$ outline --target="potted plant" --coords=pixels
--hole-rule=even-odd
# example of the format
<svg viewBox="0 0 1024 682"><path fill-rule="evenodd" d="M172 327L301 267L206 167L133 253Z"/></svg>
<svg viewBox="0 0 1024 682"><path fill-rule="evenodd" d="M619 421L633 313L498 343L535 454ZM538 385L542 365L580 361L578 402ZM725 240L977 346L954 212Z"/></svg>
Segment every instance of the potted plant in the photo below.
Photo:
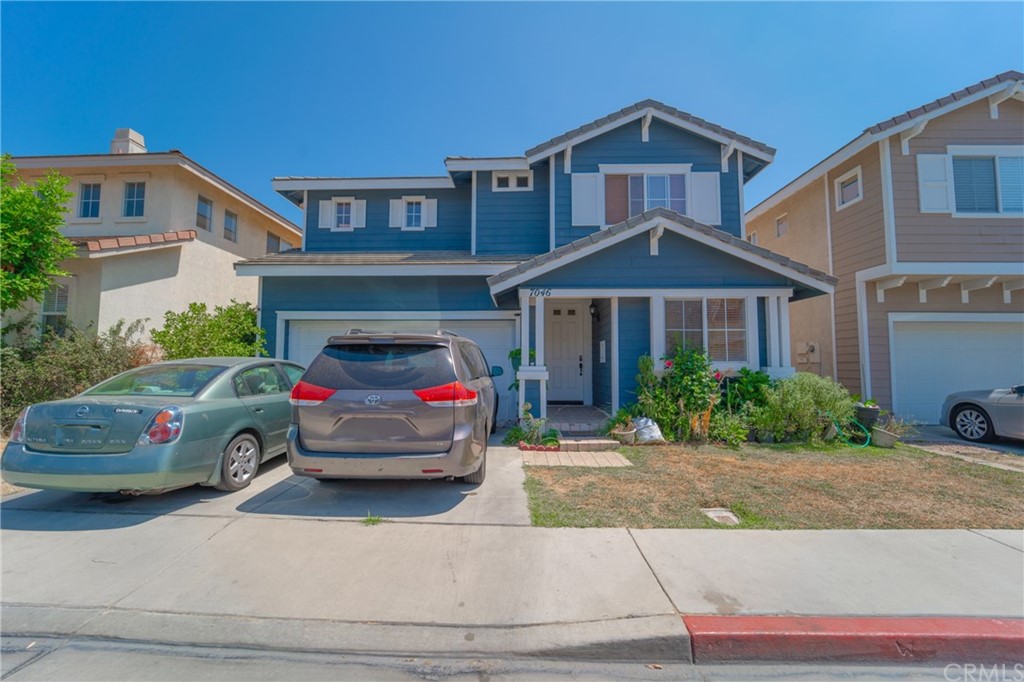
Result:
<svg viewBox="0 0 1024 682"><path fill-rule="evenodd" d="M624 420L613 425L612 429L610 430L609 435L623 444L631 444L635 442L636 434L636 429L630 416L626 416Z"/></svg>
<svg viewBox="0 0 1024 682"><path fill-rule="evenodd" d="M857 403L856 408L856 417L858 421L868 429L873 428L878 421L881 413L881 410L876 401L869 399Z"/></svg>

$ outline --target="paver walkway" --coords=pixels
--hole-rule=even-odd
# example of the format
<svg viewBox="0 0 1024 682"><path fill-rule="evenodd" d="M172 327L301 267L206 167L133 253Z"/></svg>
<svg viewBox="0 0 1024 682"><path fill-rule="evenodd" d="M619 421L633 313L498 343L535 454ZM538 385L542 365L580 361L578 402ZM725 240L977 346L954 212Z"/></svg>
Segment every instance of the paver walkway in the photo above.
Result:
<svg viewBox="0 0 1024 682"><path fill-rule="evenodd" d="M632 466L631 462L619 453L612 451L588 452L556 452L522 451L523 464L527 466L568 466L597 468L604 467L625 467Z"/></svg>

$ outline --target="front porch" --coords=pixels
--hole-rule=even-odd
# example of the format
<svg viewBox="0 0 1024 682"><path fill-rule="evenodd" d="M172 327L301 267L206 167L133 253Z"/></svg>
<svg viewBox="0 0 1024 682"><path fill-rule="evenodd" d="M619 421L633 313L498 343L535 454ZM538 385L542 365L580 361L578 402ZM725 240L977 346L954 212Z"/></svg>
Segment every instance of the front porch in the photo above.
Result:
<svg viewBox="0 0 1024 682"><path fill-rule="evenodd" d="M772 288L619 290L519 289L519 335L524 359L516 374L520 384L518 415L528 401L533 407L533 413L564 433L593 433L622 406L634 401L639 357L647 355L659 360L656 371L663 371L661 361L673 354L677 345L706 349L716 370L729 375L745 367L766 372L773 377L790 376L794 371L790 356L789 302L794 293L791 287Z"/></svg>

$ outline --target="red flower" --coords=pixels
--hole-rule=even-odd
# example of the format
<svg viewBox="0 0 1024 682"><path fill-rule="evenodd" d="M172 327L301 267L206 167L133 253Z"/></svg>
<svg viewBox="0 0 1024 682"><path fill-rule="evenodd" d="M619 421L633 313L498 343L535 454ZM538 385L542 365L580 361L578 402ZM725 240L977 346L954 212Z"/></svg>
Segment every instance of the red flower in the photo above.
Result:
<svg viewBox="0 0 1024 682"><path fill-rule="evenodd" d="M672 367L673 365L673 361L671 360L666 360L665 363L665 368L668 369Z"/></svg>
<svg viewBox="0 0 1024 682"><path fill-rule="evenodd" d="M721 381L723 376L721 372L716 370L714 374L714 379L715 377L716 381Z"/></svg>

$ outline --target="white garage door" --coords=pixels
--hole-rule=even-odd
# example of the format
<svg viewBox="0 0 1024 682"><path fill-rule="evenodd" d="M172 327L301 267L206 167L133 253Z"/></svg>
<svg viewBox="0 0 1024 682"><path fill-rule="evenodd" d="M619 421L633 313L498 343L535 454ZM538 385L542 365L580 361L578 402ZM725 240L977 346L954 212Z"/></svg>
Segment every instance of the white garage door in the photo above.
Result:
<svg viewBox="0 0 1024 682"><path fill-rule="evenodd" d="M290 320L289 325L289 336L286 357L306 365L316 356L330 336L343 334L352 328L379 331L434 333L441 327L471 339L480 346L490 366L501 366L504 370L504 375L494 380L499 396L499 420L510 420L514 418L516 405L515 393L508 390L513 378L508 352L516 345L515 320Z"/></svg>
<svg viewBox="0 0 1024 682"><path fill-rule="evenodd" d="M947 394L957 391L1011 386L1024 382L1024 327L1019 323L985 322L893 322L893 410L897 415L926 423L937 423L942 403Z"/></svg>

